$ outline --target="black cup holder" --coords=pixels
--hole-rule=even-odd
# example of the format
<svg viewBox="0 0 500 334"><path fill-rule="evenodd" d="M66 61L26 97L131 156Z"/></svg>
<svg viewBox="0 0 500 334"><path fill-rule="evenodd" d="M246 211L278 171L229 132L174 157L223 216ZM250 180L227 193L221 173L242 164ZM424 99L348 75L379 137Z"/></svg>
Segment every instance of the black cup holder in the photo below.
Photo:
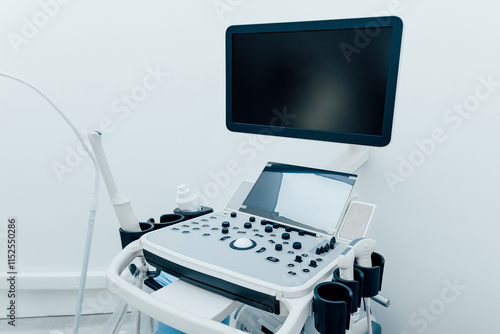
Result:
<svg viewBox="0 0 500 334"><path fill-rule="evenodd" d="M382 287L383 272L385 261L384 257L378 253L373 252L371 256L372 263L372 267L365 267L355 264L355 268L360 270L364 276L363 288L361 293L362 297L371 297L376 296Z"/></svg>
<svg viewBox="0 0 500 334"><path fill-rule="evenodd" d="M361 304L361 297L363 286L364 276L362 272L358 269L354 268L353 273L354 271L354 280L347 280L340 278L339 273L338 267L333 273L333 281L341 283L345 285L350 288L353 294L353 298L352 300L350 313L355 313Z"/></svg>
<svg viewBox="0 0 500 334"><path fill-rule="evenodd" d="M325 282L317 285L314 290L313 301L314 323L316 330L322 334L345 334L346 329L349 329L351 304L352 303L353 295L352 290L347 286L337 282Z"/></svg>
<svg viewBox="0 0 500 334"><path fill-rule="evenodd" d="M142 231L134 232L125 231L121 228L119 228L120 237L122 246L122 248L124 248L130 243L138 239L148 232L153 231L154 227L154 224L150 222L139 222L141 230Z"/></svg>

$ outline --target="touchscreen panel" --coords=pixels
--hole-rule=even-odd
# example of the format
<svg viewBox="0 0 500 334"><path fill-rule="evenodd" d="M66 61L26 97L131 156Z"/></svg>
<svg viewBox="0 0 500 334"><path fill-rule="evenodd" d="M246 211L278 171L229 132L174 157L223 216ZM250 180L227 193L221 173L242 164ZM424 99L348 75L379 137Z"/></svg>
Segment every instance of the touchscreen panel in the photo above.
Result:
<svg viewBox="0 0 500 334"><path fill-rule="evenodd" d="M264 169L242 205L240 211L290 225L326 233L331 233L341 218L348 202L357 177L355 174L350 174L269 162Z"/></svg>

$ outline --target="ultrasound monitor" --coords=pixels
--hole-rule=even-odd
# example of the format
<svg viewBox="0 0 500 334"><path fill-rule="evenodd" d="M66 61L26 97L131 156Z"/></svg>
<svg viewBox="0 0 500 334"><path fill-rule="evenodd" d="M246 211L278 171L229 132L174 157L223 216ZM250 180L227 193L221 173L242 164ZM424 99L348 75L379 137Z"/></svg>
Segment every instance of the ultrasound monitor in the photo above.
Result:
<svg viewBox="0 0 500 334"><path fill-rule="evenodd" d="M226 126L231 131L327 141L372 146L384 146L390 143L402 33L402 21L397 17L373 17L365 18L283 23L240 25L229 27L226 32Z"/></svg>

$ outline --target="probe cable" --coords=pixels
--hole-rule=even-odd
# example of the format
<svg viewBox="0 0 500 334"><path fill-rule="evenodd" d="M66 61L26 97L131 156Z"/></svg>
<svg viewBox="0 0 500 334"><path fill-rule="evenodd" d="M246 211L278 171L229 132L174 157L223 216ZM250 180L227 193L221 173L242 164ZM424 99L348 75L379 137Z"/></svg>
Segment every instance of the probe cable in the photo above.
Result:
<svg viewBox="0 0 500 334"><path fill-rule="evenodd" d="M87 275L94 225L98 204L98 197L100 174L100 170L96 160L93 154L87 145L83 138L74 125L66 115L42 92L37 88L24 80L6 73L0 72L0 76L6 77L19 82L29 87L35 91L49 103L67 123L71 128L87 153L93 163L95 170L93 194L91 200L87 232L85 248L80 280L77 304L75 315L75 319L73 327L73 333L77 334L79 330L79 327L82 310L83 299Z"/></svg>

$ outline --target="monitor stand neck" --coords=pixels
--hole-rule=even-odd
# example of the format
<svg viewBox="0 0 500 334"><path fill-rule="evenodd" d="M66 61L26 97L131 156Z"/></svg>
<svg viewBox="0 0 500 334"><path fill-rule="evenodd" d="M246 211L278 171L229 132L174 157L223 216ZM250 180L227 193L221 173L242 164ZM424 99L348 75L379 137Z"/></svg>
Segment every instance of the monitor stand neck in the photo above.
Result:
<svg viewBox="0 0 500 334"><path fill-rule="evenodd" d="M368 160L369 156L369 148L363 146L353 145L349 144L346 150L329 163L324 169L349 173L354 173Z"/></svg>

